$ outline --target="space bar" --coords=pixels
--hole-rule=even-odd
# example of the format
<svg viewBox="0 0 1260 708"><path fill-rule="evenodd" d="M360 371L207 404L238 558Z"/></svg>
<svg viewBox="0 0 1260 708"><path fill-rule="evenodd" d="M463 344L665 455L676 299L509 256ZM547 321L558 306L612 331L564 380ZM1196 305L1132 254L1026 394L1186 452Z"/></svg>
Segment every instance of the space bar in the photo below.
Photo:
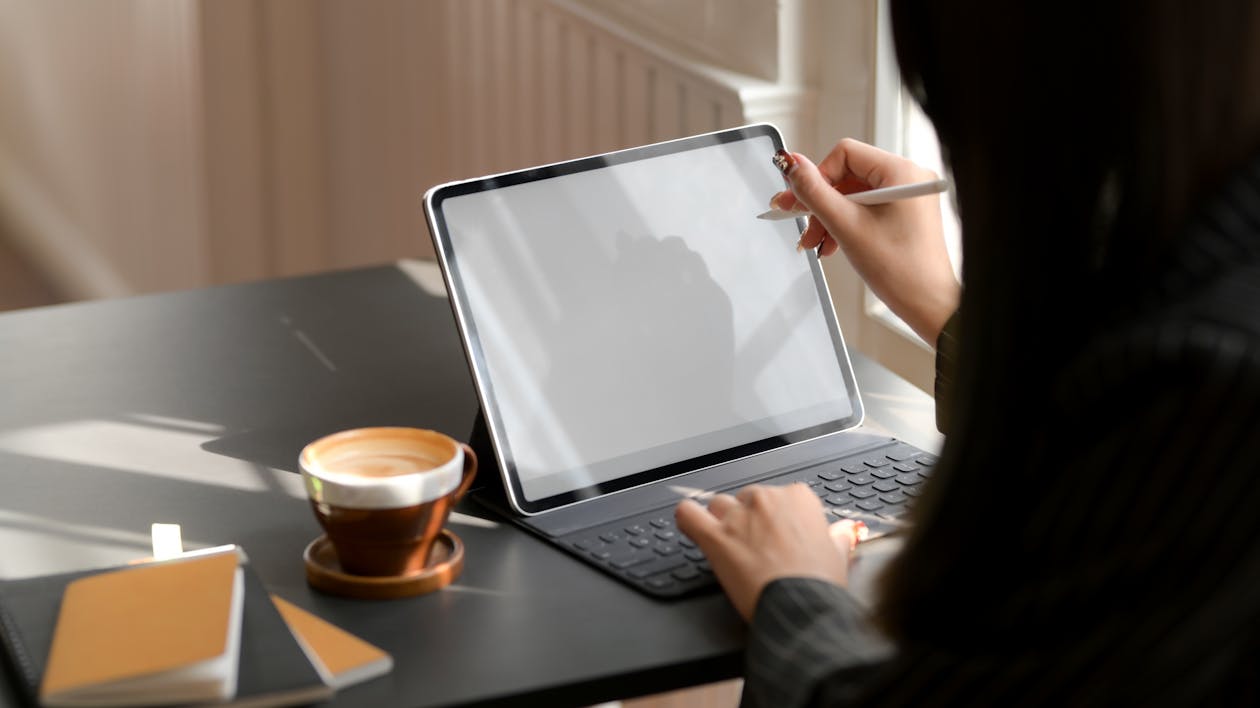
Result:
<svg viewBox="0 0 1260 708"><path fill-rule="evenodd" d="M643 578L683 566L691 563L683 557L675 555L664 557L650 563L637 565L631 568L627 571L632 577L639 578Z"/></svg>

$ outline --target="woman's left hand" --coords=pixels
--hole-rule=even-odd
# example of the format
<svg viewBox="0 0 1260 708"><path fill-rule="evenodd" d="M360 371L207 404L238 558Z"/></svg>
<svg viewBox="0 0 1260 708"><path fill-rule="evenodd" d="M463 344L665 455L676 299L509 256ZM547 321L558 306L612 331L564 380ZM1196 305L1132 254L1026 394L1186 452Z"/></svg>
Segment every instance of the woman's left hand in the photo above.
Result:
<svg viewBox="0 0 1260 708"><path fill-rule="evenodd" d="M822 579L842 586L846 585L850 551L855 543L853 523L844 521L829 526L821 504L815 494L802 483L783 487L753 486L740 490L736 496L716 495L706 508L691 500L682 501L675 512L678 528L693 540L706 555L718 580L739 613L747 620L751 620L760 592L773 580L785 577L809 577Z"/></svg>

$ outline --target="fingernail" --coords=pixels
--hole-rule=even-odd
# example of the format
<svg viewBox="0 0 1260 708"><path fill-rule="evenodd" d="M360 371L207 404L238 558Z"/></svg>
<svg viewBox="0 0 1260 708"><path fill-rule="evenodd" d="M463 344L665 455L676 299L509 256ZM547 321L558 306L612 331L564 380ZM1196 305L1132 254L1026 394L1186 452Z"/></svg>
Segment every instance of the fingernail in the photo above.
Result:
<svg viewBox="0 0 1260 708"><path fill-rule="evenodd" d="M773 164L786 176L790 174L797 164L796 158L789 152L782 150L778 150L772 157Z"/></svg>

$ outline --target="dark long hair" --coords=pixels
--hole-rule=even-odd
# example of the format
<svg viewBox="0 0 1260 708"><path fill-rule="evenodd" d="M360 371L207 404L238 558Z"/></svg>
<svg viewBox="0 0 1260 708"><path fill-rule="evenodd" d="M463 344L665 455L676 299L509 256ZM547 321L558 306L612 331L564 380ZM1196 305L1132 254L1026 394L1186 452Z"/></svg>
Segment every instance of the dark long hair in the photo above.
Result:
<svg viewBox="0 0 1260 708"><path fill-rule="evenodd" d="M1140 287L1173 255L1193 209L1260 148L1260 12L1256 0L1149 0L1145 2L1023 2L1007 0L891 0L894 37L904 82L936 127L954 183L963 230L963 281L956 389L951 426L936 477L923 503L922 523L886 576L880 617L893 636L913 637L943 579L965 577L969 569L957 566L960 550L990 534L994 519L982 513L950 514L948 506L975 511L1002 505L992 488L1034 481L992 478L1011 457L1042 454L1027 432L1051 424L1051 387L1056 373L1105 322L1109 304Z"/></svg>

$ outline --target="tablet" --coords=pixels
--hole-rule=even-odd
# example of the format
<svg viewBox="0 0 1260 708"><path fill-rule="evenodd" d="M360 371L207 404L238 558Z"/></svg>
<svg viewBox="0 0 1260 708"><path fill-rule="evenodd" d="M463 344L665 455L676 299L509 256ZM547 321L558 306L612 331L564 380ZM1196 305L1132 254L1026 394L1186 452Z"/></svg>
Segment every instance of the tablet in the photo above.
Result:
<svg viewBox="0 0 1260 708"><path fill-rule="evenodd" d="M426 216L509 503L518 514L536 514L853 428L863 419L860 399L820 265L814 252L796 250L804 220L771 222L755 218L785 183L770 158L783 144L775 127L763 123L509 173L440 185L425 193Z"/></svg>

